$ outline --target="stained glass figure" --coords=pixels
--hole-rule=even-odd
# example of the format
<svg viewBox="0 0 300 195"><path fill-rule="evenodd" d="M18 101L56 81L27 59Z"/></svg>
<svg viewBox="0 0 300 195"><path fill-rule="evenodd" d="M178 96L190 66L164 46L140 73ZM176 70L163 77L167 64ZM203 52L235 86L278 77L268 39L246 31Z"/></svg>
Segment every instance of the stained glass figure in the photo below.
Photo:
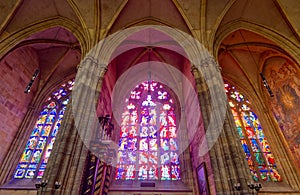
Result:
<svg viewBox="0 0 300 195"><path fill-rule="evenodd" d="M171 152L170 155L170 159L172 163L172 164L177 165L179 164L178 154L175 152Z"/></svg>
<svg viewBox="0 0 300 195"><path fill-rule="evenodd" d="M149 154L149 163L150 163L154 166L156 166L158 162L157 160L158 160L157 156L157 152L152 152L150 153Z"/></svg>
<svg viewBox="0 0 300 195"><path fill-rule="evenodd" d="M127 168L126 174L126 178L127 180L131 180L134 179L135 173L135 166L133 165L129 165Z"/></svg>
<svg viewBox="0 0 300 195"><path fill-rule="evenodd" d="M126 152L122 151L119 151L118 153L118 157L117 157L120 164L125 164L126 163L126 159L127 157Z"/></svg>
<svg viewBox="0 0 300 195"><path fill-rule="evenodd" d="M252 111L250 102L246 98L246 97L236 90L235 86L225 82L225 89L229 101L229 105L231 109L235 122L240 140L250 169L250 173L252 176L254 181L280 181L282 180L277 170L275 160L272 154L268 143L260 123L256 114Z"/></svg>
<svg viewBox="0 0 300 195"><path fill-rule="evenodd" d="M152 151L157 151L158 147L157 146L157 139L150 139L149 144L149 150Z"/></svg>
<svg viewBox="0 0 300 195"><path fill-rule="evenodd" d="M161 180L171 180L170 169L170 167L166 165L162 165L161 170Z"/></svg>
<svg viewBox="0 0 300 195"><path fill-rule="evenodd" d="M133 151L137 150L137 138L128 138L128 150L132 150Z"/></svg>
<svg viewBox="0 0 300 195"><path fill-rule="evenodd" d="M147 172L147 165L141 165L139 169L138 176L139 176L138 179L140 180L144 180L148 179Z"/></svg>
<svg viewBox="0 0 300 195"><path fill-rule="evenodd" d="M158 178L157 165L150 165L148 173L148 179L151 180L157 180Z"/></svg>
<svg viewBox="0 0 300 195"><path fill-rule="evenodd" d="M156 126L149 126L149 138L156 138L157 136L157 130ZM174 132L175 134L175 131Z"/></svg>
<svg viewBox="0 0 300 195"><path fill-rule="evenodd" d="M116 169L116 179L125 179L126 174L126 170L125 165L118 165Z"/></svg>
<svg viewBox="0 0 300 195"><path fill-rule="evenodd" d="M172 180L178 180L180 176L180 170L178 165L173 165L171 166L172 170Z"/></svg>
<svg viewBox="0 0 300 195"><path fill-rule="evenodd" d="M128 99L125 100L126 106L121 119L118 155L115 178L117 180L180 180L180 170L177 138L177 129L175 109L175 103L167 89L160 83L152 81L147 81L135 87L131 92ZM126 156L126 159L122 158Z"/></svg>
<svg viewBox="0 0 300 195"><path fill-rule="evenodd" d="M29 138L24 151L22 155L13 177L16 179L25 179L42 178L47 165L48 159L50 155L63 117L69 97L68 97L71 92L74 82L74 78L66 83L61 85L59 89L53 92L46 100Z"/></svg>
<svg viewBox="0 0 300 195"><path fill-rule="evenodd" d="M170 160L169 155L168 153L162 153L160 157L161 157L161 164L166 165L164 164L168 164L169 160Z"/></svg>
<svg viewBox="0 0 300 195"><path fill-rule="evenodd" d="M129 163L130 163L134 164L136 161L136 152L128 152L128 157Z"/></svg>

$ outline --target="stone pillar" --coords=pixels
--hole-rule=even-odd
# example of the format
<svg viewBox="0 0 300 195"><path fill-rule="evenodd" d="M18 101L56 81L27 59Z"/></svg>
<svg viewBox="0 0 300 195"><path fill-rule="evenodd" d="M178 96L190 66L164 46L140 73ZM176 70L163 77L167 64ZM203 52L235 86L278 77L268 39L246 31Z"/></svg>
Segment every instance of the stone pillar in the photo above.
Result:
<svg viewBox="0 0 300 195"><path fill-rule="evenodd" d="M45 195L50 194L78 194L80 187L85 160L86 159L87 149L81 139L74 125L74 120L72 115L72 111L71 104L69 104L64 116L64 118L61 126L52 152L48 162L46 170L43 177L43 180L48 180L47 188L43 190ZM58 189L54 189L54 185L56 181L60 182L62 186Z"/></svg>
<svg viewBox="0 0 300 195"><path fill-rule="evenodd" d="M86 57L79 68L75 81L73 92L69 103L52 152L44 175L43 180L48 180L48 184L44 194L78 194L80 191L80 187L87 153L90 146L89 144L97 129L98 121L95 110L99 95L99 91L97 89L98 82L102 75L104 75L105 71L98 63L96 59L92 57ZM61 187L55 190L53 185L57 181L61 182Z"/></svg>
<svg viewBox="0 0 300 195"><path fill-rule="evenodd" d="M206 134L207 143L214 144L209 151L215 186L215 194L246 194L251 193L248 188L247 182L252 181L247 165L247 163L244 157L244 153L240 144L234 121L229 106L227 106L224 124L219 135L214 135L214 133ZM211 96L210 91L212 87L216 89L220 88L224 90L224 86L215 78L215 75L207 75L203 78L201 73L208 74L214 71L204 71L200 73L196 67L194 67L193 72L195 77L197 90L205 129L206 132L209 125L215 121L210 121L213 109L219 109L212 107L212 98L215 98L214 102L224 101L216 96ZM207 68L218 68L213 59L203 58L205 60L201 65ZM235 190L234 185L236 183L241 183L241 191L239 192ZM209 143L213 136L219 136L215 143ZM207 82L210 82L210 88L208 88ZM223 91L219 93L224 93Z"/></svg>

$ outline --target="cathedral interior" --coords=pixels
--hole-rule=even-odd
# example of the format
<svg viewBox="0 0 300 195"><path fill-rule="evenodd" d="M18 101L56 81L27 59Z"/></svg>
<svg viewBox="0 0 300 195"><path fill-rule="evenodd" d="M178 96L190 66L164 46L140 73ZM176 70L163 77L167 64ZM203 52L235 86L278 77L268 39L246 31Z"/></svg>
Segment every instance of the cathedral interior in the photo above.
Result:
<svg viewBox="0 0 300 195"><path fill-rule="evenodd" d="M1 0L0 8L0 195L43 195L187 195L264 194L300 194L300 0Z"/></svg>

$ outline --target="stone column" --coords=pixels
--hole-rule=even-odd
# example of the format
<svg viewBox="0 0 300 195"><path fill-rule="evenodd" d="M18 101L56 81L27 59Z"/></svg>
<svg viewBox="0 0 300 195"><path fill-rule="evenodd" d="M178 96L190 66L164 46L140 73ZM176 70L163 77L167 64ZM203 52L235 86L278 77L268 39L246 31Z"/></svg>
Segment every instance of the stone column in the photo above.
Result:
<svg viewBox="0 0 300 195"><path fill-rule="evenodd" d="M247 181L252 181L247 165L247 163L244 157L244 153L240 144L234 121L229 106L227 106L226 111L225 120L219 135L214 135L215 132L206 135L207 142L210 144L214 144L209 152L215 185L215 190L216 194L246 194L251 193L248 188ZM213 108L212 103L212 99L215 98L214 102L225 101L216 96L211 96L210 90L219 88L224 89L224 85L217 80L213 74L203 77L196 67L194 67L193 72L195 77L198 94L205 130L206 132L209 127L210 123L214 123L214 121L210 121L213 109L218 109L217 107ZM203 58L204 60L201 64L208 71L201 72L205 74L209 74L213 72L208 70L210 69L218 68L214 60L207 58ZM239 192L235 190L234 185L236 183L241 183L241 191ZM210 143L213 136L218 136L218 137L215 143ZM210 82L210 88L208 88L207 82ZM224 93L222 90L220 93Z"/></svg>
<svg viewBox="0 0 300 195"><path fill-rule="evenodd" d="M53 150L49 159L45 173L42 180L48 180L47 188L43 190L46 192L43 194L78 194L81 182L83 170L87 152L87 149L84 145L74 125L74 119L72 115L72 111L71 104L69 104L64 116L63 121L58 134ZM54 185L56 181L60 182L62 186L58 189L55 189Z"/></svg>
<svg viewBox="0 0 300 195"><path fill-rule="evenodd" d="M102 75L104 75L105 71L98 63L96 59L92 57L86 57L79 68L75 81L73 92L65 114L51 155L43 179L48 181L47 189L45 190L45 194L78 194L80 191L80 187L86 158L90 143L97 129L98 121L96 114L96 106L99 95L99 91L97 88L98 82ZM55 190L53 185L57 180L62 184L60 188Z"/></svg>

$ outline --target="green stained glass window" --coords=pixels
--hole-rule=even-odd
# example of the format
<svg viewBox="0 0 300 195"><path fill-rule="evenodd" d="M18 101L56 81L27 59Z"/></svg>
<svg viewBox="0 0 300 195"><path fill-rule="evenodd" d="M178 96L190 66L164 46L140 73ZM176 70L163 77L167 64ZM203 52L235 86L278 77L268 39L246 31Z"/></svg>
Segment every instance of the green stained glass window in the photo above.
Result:
<svg viewBox="0 0 300 195"><path fill-rule="evenodd" d="M23 179L42 178L47 165L48 160L50 156L62 119L69 99L69 95L72 89L75 80L71 80L61 85L59 89L52 93L46 100L33 129L20 160L13 177L16 179Z"/></svg>
<svg viewBox="0 0 300 195"><path fill-rule="evenodd" d="M252 176L255 181L272 181L277 182L282 180L278 172L274 157L271 152L267 139L265 136L261 125L256 114L252 111L250 102L232 85L226 82L225 83L225 88L229 103L235 122L242 147L245 153L245 157L248 163L250 170Z"/></svg>

